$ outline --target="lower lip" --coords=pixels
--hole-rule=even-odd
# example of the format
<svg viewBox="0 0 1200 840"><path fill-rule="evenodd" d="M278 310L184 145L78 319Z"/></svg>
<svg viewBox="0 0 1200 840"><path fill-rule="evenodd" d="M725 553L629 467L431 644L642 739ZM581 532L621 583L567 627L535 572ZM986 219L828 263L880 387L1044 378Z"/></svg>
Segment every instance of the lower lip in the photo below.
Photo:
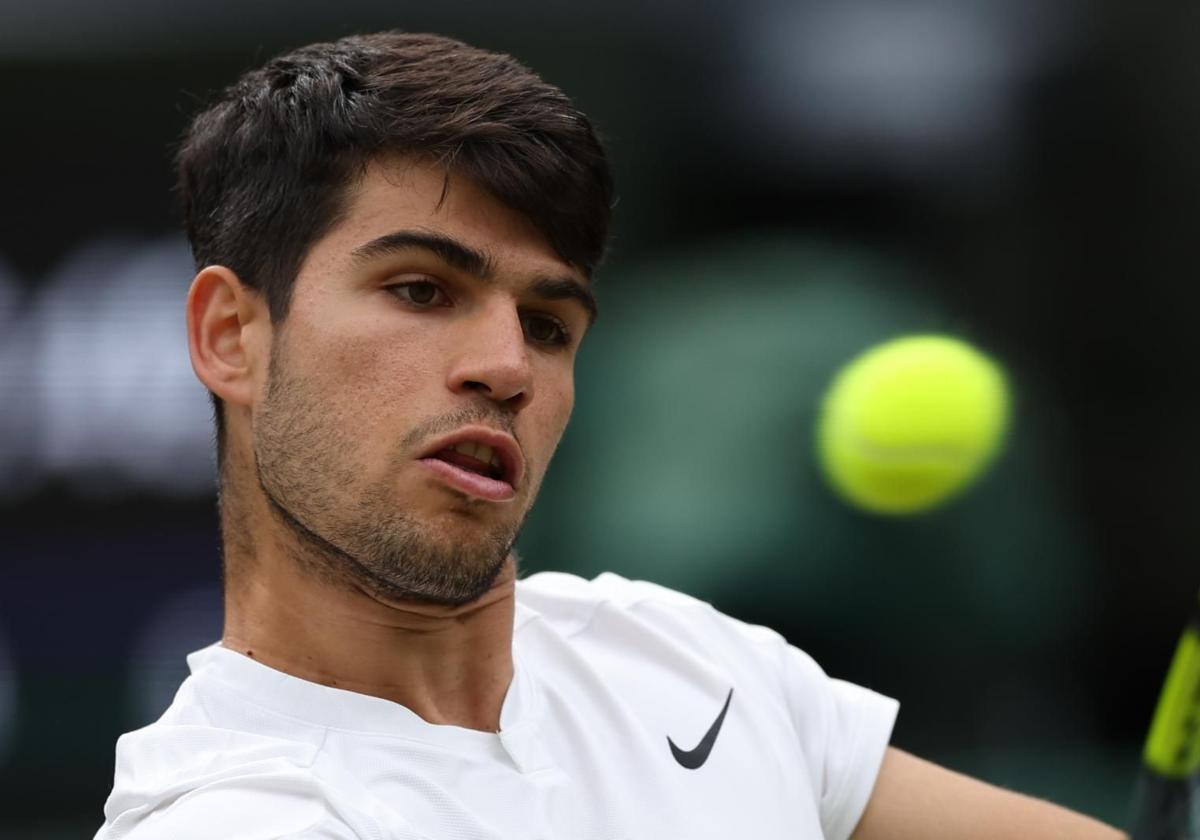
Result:
<svg viewBox="0 0 1200 840"><path fill-rule="evenodd" d="M466 494L482 499L499 502L509 501L515 497L515 489L507 482L487 477L461 468L436 458L424 458L419 460L446 483L452 487Z"/></svg>

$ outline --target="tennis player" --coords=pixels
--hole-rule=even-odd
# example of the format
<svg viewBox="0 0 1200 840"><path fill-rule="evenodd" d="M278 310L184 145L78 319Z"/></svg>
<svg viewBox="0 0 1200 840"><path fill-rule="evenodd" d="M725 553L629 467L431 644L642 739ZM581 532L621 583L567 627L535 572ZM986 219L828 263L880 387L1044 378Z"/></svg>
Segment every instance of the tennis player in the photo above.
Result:
<svg viewBox="0 0 1200 840"><path fill-rule="evenodd" d="M590 281L603 252L614 194L609 165L591 125L563 94L510 58L436 36L386 33L307 46L247 74L194 121L179 153L180 188L197 269L186 304L191 363L216 403L226 618L222 640L188 657L191 674L160 721L121 737L100 840L351 840L660 840L678 838L957 840L1121 837L1093 819L955 774L888 746L897 702L825 675L814 661L770 630L742 624L683 594L608 574L591 581L553 572L520 579L513 547L572 411L574 359L598 312Z"/></svg>

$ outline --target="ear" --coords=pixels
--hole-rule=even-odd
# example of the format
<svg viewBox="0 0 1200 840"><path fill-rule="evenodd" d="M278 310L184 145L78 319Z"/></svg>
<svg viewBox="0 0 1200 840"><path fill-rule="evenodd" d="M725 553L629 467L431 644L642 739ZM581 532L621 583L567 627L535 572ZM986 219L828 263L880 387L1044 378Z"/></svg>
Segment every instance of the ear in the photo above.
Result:
<svg viewBox="0 0 1200 840"><path fill-rule="evenodd" d="M227 403L249 406L252 402L269 354L270 318L265 302L258 293L244 285L233 271L223 266L210 266L201 270L194 278L188 295L186 309L190 358L196 375L207 388Z"/></svg>

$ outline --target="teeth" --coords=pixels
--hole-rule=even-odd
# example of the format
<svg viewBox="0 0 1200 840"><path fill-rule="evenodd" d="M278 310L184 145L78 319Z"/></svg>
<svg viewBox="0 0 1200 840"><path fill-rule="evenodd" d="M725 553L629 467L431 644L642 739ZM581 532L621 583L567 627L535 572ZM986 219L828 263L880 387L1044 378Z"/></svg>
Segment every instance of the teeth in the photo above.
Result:
<svg viewBox="0 0 1200 840"><path fill-rule="evenodd" d="M492 447L479 443L469 441L465 441L457 444L452 448L456 451L474 458L485 463L489 463L493 466L498 467L502 465L499 457Z"/></svg>

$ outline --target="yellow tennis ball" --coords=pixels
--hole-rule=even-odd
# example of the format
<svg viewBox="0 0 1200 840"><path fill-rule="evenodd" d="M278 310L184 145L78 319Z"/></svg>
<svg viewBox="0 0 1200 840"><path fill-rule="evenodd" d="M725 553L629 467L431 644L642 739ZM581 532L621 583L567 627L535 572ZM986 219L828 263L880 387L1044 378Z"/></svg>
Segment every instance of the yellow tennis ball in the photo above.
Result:
<svg viewBox="0 0 1200 840"><path fill-rule="evenodd" d="M964 489L985 469L999 448L1008 423L1009 399L1005 376L994 362L964 341L940 335L915 335L892 340L871 348L847 364L835 378L825 396L817 432L818 456L829 481L846 500L871 512L890 514L916 513L930 509Z"/></svg>

